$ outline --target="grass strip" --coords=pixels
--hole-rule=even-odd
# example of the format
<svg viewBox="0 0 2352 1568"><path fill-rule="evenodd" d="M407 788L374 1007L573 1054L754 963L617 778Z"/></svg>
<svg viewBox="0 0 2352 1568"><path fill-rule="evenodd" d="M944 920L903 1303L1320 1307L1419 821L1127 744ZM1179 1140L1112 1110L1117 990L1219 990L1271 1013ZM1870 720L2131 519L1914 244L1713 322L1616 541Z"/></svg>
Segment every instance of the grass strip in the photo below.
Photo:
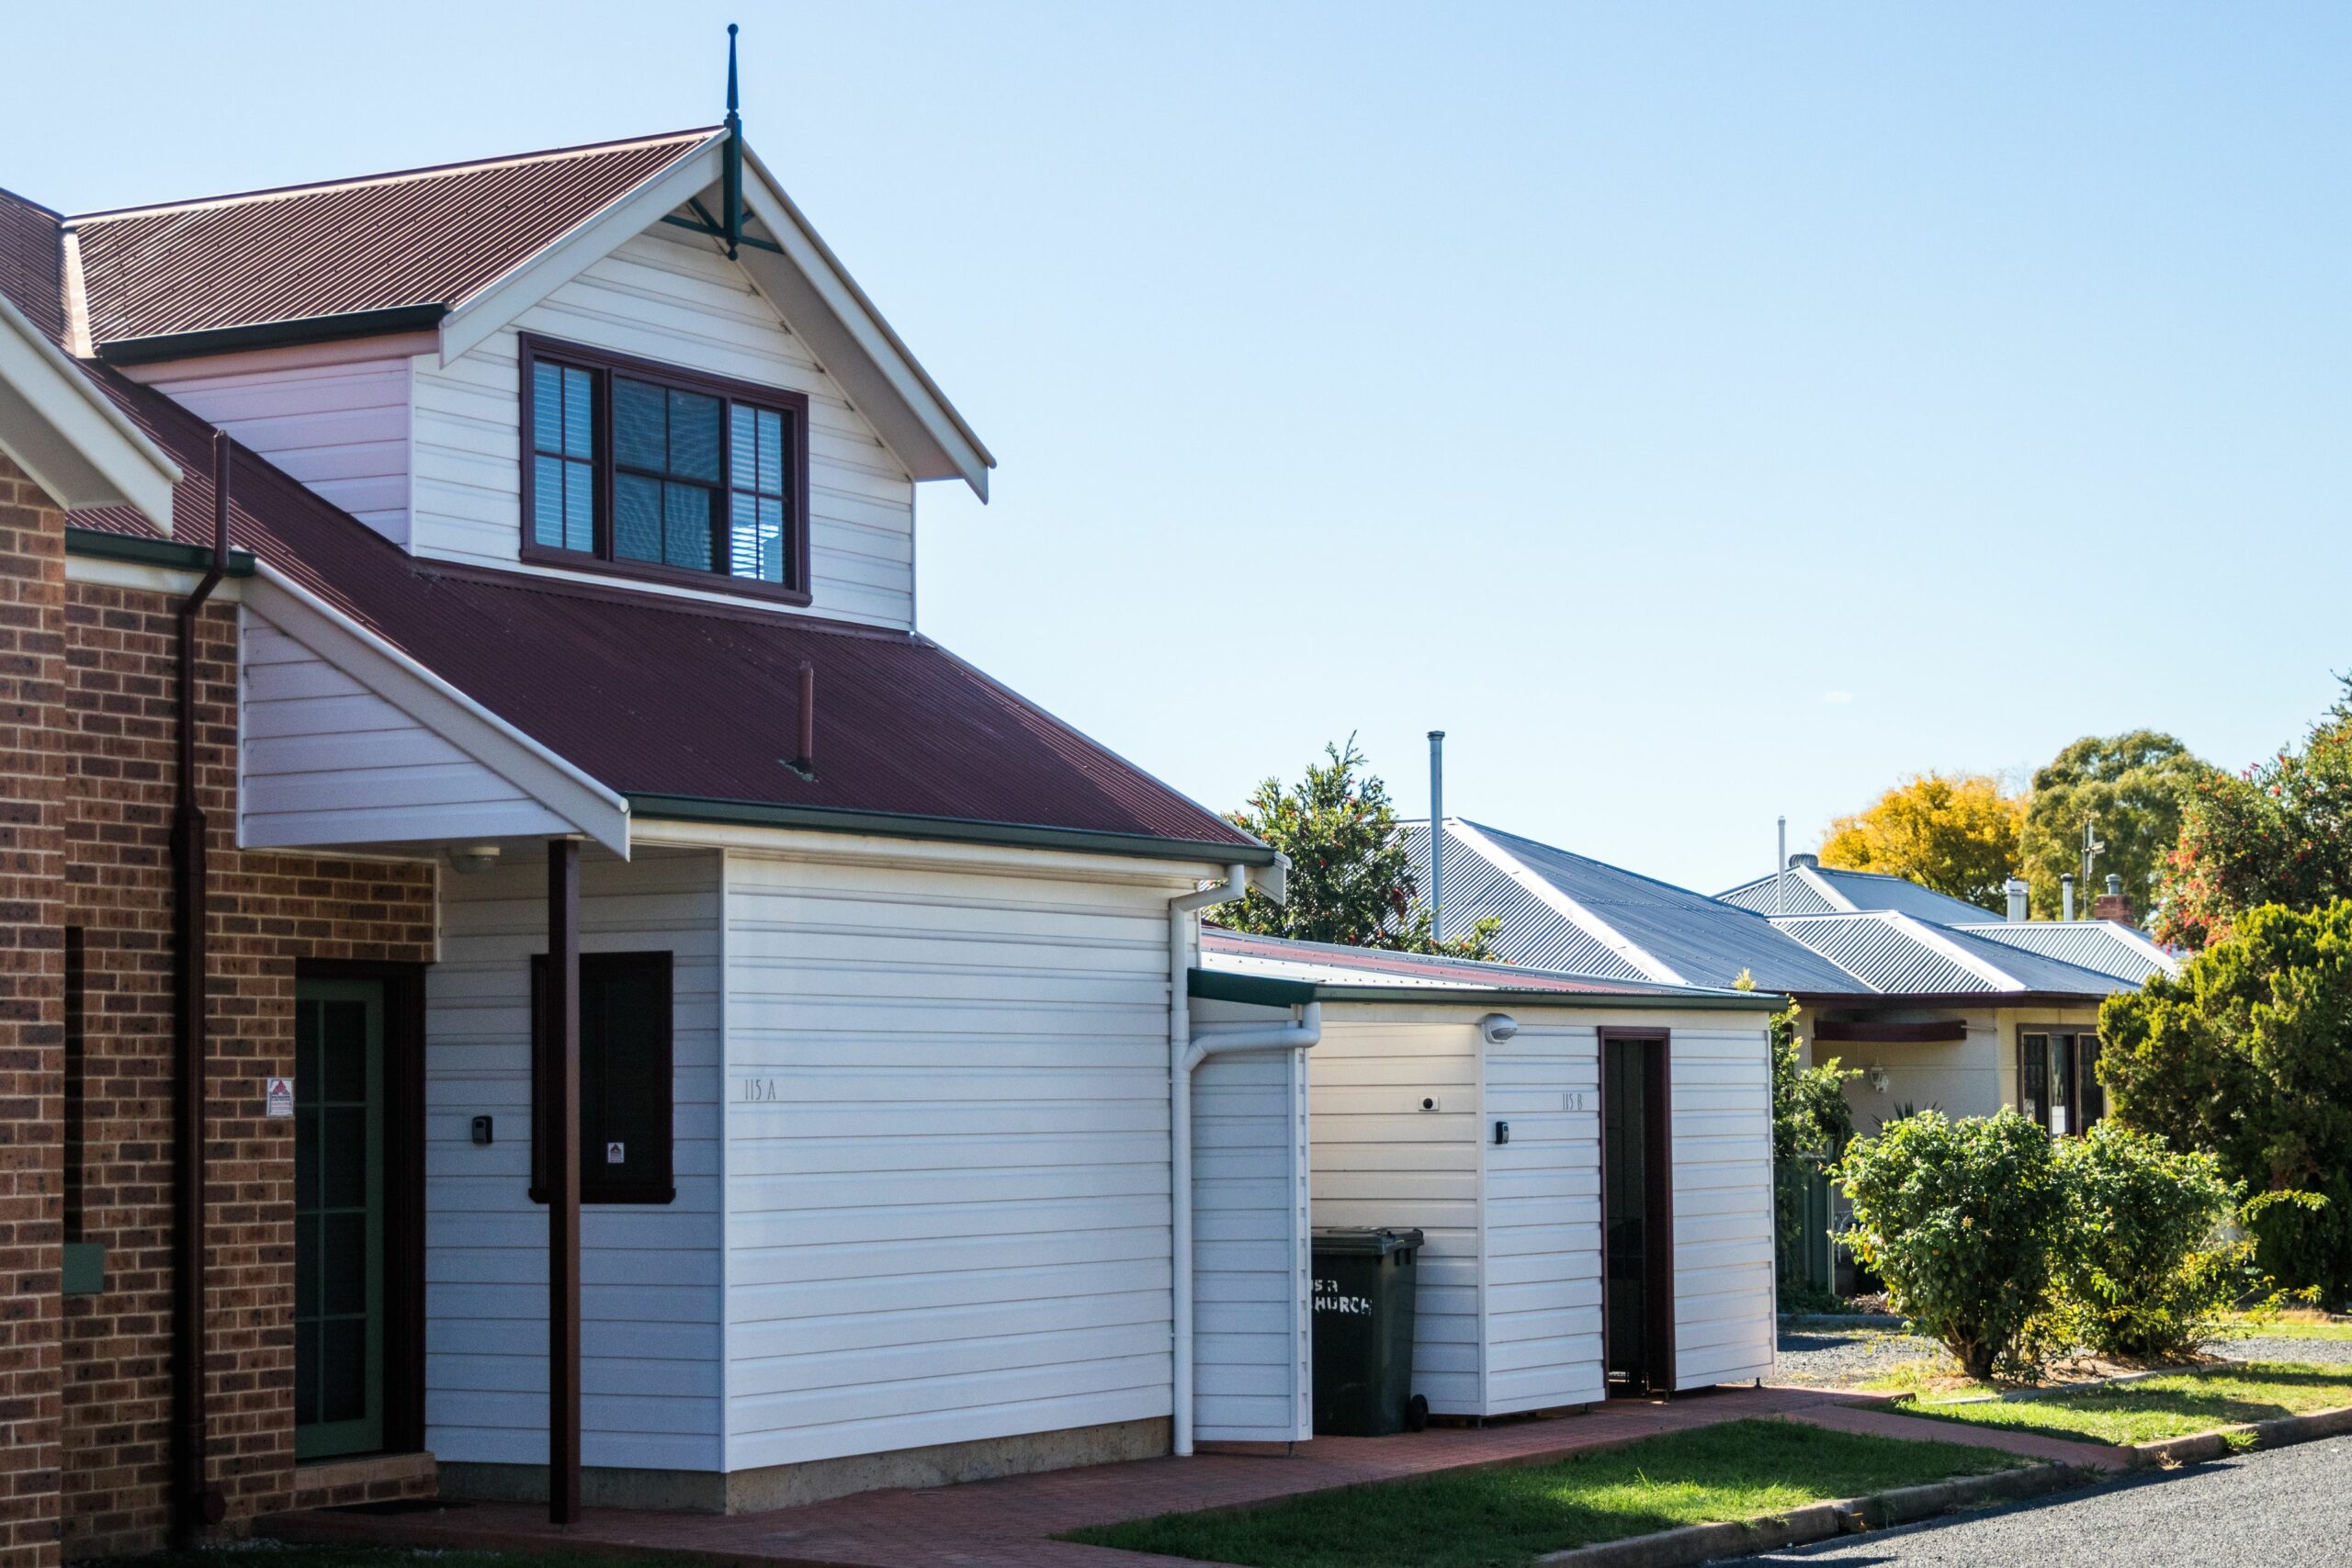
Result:
<svg viewBox="0 0 2352 1568"><path fill-rule="evenodd" d="M2352 1404L2352 1367L2267 1362L2252 1362L2068 1391L2057 1390L2012 1399L1956 1404L1924 1400L1910 1407L1911 1413L1943 1420L2019 1428L2120 1445L2144 1443L2211 1431L2222 1427Z"/></svg>
<svg viewBox="0 0 2352 1568"><path fill-rule="evenodd" d="M1074 1532L1063 1540L1261 1568L1513 1568L1544 1553L1689 1525L1770 1517L1808 1504L2018 1467L2027 1461L1996 1450L1846 1434L1782 1419L1745 1419L1533 1465L1467 1470L1306 1495L1243 1511L1168 1515Z"/></svg>

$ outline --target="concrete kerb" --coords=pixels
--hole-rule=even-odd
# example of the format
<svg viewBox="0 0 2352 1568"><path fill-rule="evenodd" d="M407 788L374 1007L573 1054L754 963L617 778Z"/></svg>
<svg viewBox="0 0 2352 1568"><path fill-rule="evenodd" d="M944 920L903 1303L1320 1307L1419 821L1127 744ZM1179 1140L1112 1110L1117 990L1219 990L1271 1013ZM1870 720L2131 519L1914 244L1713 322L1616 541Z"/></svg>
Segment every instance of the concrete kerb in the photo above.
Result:
<svg viewBox="0 0 2352 1568"><path fill-rule="evenodd" d="M2133 1469L2170 1468L2227 1457L2234 1452L2285 1447L2352 1432L2352 1406L2228 1427L2211 1432L2126 1447Z"/></svg>
<svg viewBox="0 0 2352 1568"><path fill-rule="evenodd" d="M2069 1466L2041 1465L1998 1473L1890 1490L1863 1497L1811 1505L1770 1518L1693 1526L1551 1553L1534 1560L1542 1568L1687 1568L1722 1558L1746 1556L1929 1518L1952 1510L2050 1494L2087 1484L2093 1477Z"/></svg>

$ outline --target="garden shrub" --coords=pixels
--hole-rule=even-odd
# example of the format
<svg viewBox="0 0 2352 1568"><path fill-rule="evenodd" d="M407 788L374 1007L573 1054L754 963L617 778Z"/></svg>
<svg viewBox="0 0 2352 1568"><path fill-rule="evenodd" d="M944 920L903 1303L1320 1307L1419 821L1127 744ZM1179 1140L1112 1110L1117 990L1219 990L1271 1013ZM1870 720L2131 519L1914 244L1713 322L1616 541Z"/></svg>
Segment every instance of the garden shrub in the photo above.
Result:
<svg viewBox="0 0 2352 1568"><path fill-rule="evenodd" d="M2053 1149L2064 1201L2064 1217L2054 1236L2055 1336L2110 1356L2146 1360L2170 1359L2195 1349L2220 1327L2222 1315L2255 1286L2251 1241L2226 1236L2223 1230L2236 1213L2241 1190L2223 1178L2218 1158L2201 1152L2175 1152L2159 1137L2100 1121L2083 1137L2060 1141Z"/></svg>
<svg viewBox="0 0 2352 1568"><path fill-rule="evenodd" d="M2117 1122L2166 1137L2174 1148L2208 1150L2220 1157L2222 1175L2253 1193L2298 1193L2326 1201L2270 1201L2249 1213L2261 1269L2290 1287L2315 1289L2329 1304L2352 1303L2352 899L2308 910L2265 906L2240 916L2231 935L2191 960L2177 978L2153 977L2141 990L2109 998L2100 1014L2105 1047L2098 1070Z"/></svg>
<svg viewBox="0 0 2352 1568"><path fill-rule="evenodd" d="M1884 1282L1893 1306L1948 1348L1972 1378L2029 1369L2036 1358L2030 1333L2050 1308L2056 1231L2066 1216L2066 1197L2050 1137L2035 1123L2007 1109L1995 1117L1951 1120L1932 1110L1896 1122L1849 1146L1837 1175L1853 1210L1847 1245Z"/></svg>

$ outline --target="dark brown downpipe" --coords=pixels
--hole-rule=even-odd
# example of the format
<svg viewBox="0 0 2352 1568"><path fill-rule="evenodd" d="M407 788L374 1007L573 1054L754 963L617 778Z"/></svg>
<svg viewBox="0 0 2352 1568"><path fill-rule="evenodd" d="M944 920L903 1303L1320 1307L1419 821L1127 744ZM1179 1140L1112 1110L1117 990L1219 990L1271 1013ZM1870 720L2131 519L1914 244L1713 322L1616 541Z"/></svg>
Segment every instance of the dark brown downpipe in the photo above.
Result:
<svg viewBox="0 0 2352 1568"><path fill-rule="evenodd" d="M811 661L802 660L798 667L799 687L799 748L795 768L804 779L813 780L815 776L814 751L815 731L815 671Z"/></svg>
<svg viewBox="0 0 2352 1568"><path fill-rule="evenodd" d="M226 570L230 535L230 437L217 431L213 440L214 536L210 562L203 578L176 609L176 767L173 825L175 997L175 1126L172 1486L174 1534L186 1545L225 1517L224 1498L207 1480L203 1363L206 1303L203 1222L207 1173L204 1118L207 1052L207 818L198 805L195 776L197 713L196 673L198 616Z"/></svg>

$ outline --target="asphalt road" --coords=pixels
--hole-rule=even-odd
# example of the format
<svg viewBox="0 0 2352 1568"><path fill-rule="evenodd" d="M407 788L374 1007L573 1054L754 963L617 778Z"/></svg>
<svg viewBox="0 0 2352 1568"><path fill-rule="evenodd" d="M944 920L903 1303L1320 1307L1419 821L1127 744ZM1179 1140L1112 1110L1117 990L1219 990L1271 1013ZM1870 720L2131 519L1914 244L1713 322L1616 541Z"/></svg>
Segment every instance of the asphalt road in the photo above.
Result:
<svg viewBox="0 0 2352 1568"><path fill-rule="evenodd" d="M1741 1561L1747 1564L1838 1565L1842 1568L1942 1568L2013 1562L2041 1568L2321 1568L2352 1564L2352 1436L2109 1483L2086 1491Z"/></svg>

